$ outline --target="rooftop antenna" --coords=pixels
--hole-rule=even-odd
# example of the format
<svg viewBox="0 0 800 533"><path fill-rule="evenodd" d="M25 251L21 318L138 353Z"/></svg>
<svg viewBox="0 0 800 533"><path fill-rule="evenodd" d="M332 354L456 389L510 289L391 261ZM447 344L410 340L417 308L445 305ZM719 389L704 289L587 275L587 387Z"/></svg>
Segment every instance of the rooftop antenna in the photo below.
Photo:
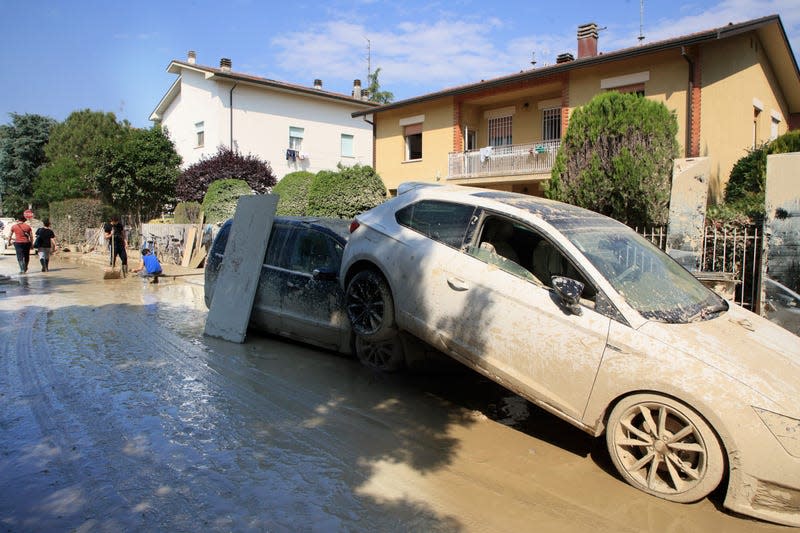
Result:
<svg viewBox="0 0 800 533"><path fill-rule="evenodd" d="M365 38L367 42L367 64L368 68L367 77L367 82L368 84L371 76L371 43L370 39L365 37Z"/></svg>
<svg viewBox="0 0 800 533"><path fill-rule="evenodd" d="M645 38L645 37L643 33L643 27L644 5L644 0L640 0L640 32L638 38L640 45Z"/></svg>
<svg viewBox="0 0 800 533"><path fill-rule="evenodd" d="M537 62L535 58L535 52L532 52L532 54L530 64L534 67Z"/></svg>

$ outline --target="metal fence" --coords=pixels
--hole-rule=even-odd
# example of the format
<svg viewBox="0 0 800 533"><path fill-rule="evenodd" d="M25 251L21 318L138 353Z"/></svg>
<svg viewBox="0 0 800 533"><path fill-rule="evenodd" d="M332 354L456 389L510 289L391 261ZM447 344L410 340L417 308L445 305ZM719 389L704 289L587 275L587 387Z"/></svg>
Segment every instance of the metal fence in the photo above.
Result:
<svg viewBox="0 0 800 533"><path fill-rule="evenodd" d="M695 274L700 278L709 273L722 274L727 276L735 283L734 302L746 308L757 311L760 281L762 246L762 229L758 226L744 226L729 228L709 225L705 227L701 257L701 271ZM667 228L658 227L643 230L636 227L636 231L663 250L667 251Z"/></svg>

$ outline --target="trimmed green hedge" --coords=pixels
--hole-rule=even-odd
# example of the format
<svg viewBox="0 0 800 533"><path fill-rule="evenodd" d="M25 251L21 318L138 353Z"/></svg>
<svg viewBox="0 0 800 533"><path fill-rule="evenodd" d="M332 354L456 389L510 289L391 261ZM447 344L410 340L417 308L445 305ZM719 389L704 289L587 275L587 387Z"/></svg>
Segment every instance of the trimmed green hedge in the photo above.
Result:
<svg viewBox="0 0 800 533"><path fill-rule="evenodd" d="M240 196L252 194L251 188L245 181L236 179L225 179L212 182L209 187L202 204L207 223L216 223L221 222L234 216L238 199Z"/></svg>
<svg viewBox="0 0 800 533"><path fill-rule="evenodd" d="M344 167L339 165L339 172L325 171L320 171L312 182L308 195L308 207L307 214L314 216L324 216L348 219L385 201L387 197L387 191L382 180L372 167L359 165Z"/></svg>
<svg viewBox="0 0 800 533"><path fill-rule="evenodd" d="M57 237L57 242L61 245L68 243L77 243L85 241L85 228L99 228L110 216L112 212L112 207L102 204L101 200L90 198L80 198L53 202L49 203L49 216L52 228Z"/></svg>
<svg viewBox="0 0 800 533"><path fill-rule="evenodd" d="M307 215L309 190L316 174L306 171L297 171L285 175L273 188L272 193L279 195L279 201L277 207L276 214L284 216L302 216Z"/></svg>
<svg viewBox="0 0 800 533"><path fill-rule="evenodd" d="M174 223L179 224L195 224L202 223L201 217L203 212L202 204L192 201L188 202L181 202L177 204L174 210Z"/></svg>

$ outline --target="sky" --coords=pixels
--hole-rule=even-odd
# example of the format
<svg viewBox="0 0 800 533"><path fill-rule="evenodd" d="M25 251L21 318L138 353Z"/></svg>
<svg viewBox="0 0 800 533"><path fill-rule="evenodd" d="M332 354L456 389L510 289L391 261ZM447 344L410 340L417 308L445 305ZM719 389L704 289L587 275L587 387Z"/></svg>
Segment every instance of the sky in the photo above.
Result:
<svg viewBox="0 0 800 533"><path fill-rule="evenodd" d="M554 1L508 0L497 2L462 0L396 0L260 1L251 0L203 1L140 0L136 2L65 0L0 0L0 124L11 123L10 113L46 115L62 122L71 112L86 109L113 113L137 127L150 127L149 116L176 78L165 70L172 60L186 60L188 50L196 51L198 64L217 67L221 58L231 58L233 71L311 87L315 79L322 79L324 89L350 95L355 78L367 85L367 72L379 69L380 89L392 92L396 101L529 69L533 59L538 67L554 63L558 53L571 52L577 57L577 27L593 21L601 28L597 49L603 53L638 45L641 34L645 44L774 14L780 15L796 60L800 51L800 0L654 0Z"/></svg>

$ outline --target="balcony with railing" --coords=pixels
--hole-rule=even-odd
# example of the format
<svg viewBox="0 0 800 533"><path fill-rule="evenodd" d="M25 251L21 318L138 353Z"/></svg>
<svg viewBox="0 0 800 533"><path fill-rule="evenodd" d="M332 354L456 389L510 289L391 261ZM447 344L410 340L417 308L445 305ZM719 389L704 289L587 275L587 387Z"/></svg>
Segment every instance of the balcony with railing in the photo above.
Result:
<svg viewBox="0 0 800 533"><path fill-rule="evenodd" d="M459 179L540 174L549 174L553 166L558 149L560 145L561 140L552 140L524 144L490 147L462 152L450 152L449 157L448 179Z"/></svg>

